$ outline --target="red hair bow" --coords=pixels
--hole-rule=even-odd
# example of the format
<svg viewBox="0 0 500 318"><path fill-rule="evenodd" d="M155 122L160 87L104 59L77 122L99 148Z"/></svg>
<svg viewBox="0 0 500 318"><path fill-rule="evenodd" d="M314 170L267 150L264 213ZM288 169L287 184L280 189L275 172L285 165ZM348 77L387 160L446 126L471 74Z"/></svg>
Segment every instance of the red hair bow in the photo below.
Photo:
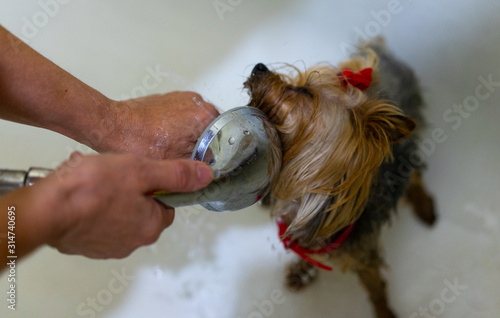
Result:
<svg viewBox="0 0 500 318"><path fill-rule="evenodd" d="M349 84L361 90L365 90L370 86L372 79L372 68L367 68L363 69L356 73L351 70L346 68L342 70L342 71L338 76L342 84L345 88Z"/></svg>

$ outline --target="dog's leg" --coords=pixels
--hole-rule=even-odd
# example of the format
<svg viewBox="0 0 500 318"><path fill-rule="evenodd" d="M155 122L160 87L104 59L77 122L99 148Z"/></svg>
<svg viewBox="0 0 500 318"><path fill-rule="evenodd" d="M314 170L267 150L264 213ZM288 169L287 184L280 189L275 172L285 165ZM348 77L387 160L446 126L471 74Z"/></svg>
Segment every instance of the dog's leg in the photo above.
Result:
<svg viewBox="0 0 500 318"><path fill-rule="evenodd" d="M431 225L436 221L436 214L434 208L434 204L433 199L428 193L425 188L423 184L422 179L420 172L415 170L412 174L410 178L410 184L406 194L407 199L409 200L412 205L417 216L426 224Z"/></svg>
<svg viewBox="0 0 500 318"><path fill-rule="evenodd" d="M298 262L294 263L290 266L286 275L286 284L289 289L293 291L297 291L301 289L311 283L318 275L318 271L316 267L300 258Z"/></svg>
<svg viewBox="0 0 500 318"><path fill-rule="evenodd" d="M265 207L270 207L271 203L271 196L269 193L267 194L260 200L260 204Z"/></svg>
<svg viewBox="0 0 500 318"><path fill-rule="evenodd" d="M386 284L380 272L380 268L381 262L377 259L375 259L366 265L361 264L356 269L360 281L369 294L373 306L376 313L376 318L394 318L396 317L388 305L386 290Z"/></svg>

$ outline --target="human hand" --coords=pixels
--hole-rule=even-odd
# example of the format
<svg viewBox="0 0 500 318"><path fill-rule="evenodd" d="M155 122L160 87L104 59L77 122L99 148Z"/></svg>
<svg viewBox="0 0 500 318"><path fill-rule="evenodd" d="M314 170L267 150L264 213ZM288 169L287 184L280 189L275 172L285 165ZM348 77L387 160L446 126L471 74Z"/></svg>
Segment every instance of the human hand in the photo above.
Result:
<svg viewBox="0 0 500 318"><path fill-rule="evenodd" d="M90 147L99 152L131 152L154 159L165 159L188 158L193 150L198 138L211 121L217 117L218 113L214 106L203 101L200 95L192 92L174 92L162 95L155 95L123 101L114 101L90 87L45 58L0 26L0 114L0 118L47 129L60 133ZM13 41L17 42L15 46L11 45Z"/></svg>
<svg viewBox="0 0 500 318"><path fill-rule="evenodd" d="M219 114L213 105L204 101L200 95L192 92L174 92L162 95L152 95L130 100L113 102L111 106L116 116L116 123L106 136L101 137L98 144L90 145L98 151L129 152L136 153L152 159L173 159L190 157L198 139L204 130Z"/></svg>
<svg viewBox="0 0 500 318"><path fill-rule="evenodd" d="M207 185L213 178L213 171L203 163L189 160L179 160L163 161L146 159L134 154L111 154L84 156L75 152L63 166L70 164L75 169L62 175L55 172L32 187L42 195L52 197L56 192L55 206L47 220L54 219L57 225L52 231L48 243L63 253L83 255L92 258L122 258L127 256L138 247L155 242L162 231L172 223L174 218L174 210L159 203L146 193L155 190L162 190L180 192L194 191Z"/></svg>

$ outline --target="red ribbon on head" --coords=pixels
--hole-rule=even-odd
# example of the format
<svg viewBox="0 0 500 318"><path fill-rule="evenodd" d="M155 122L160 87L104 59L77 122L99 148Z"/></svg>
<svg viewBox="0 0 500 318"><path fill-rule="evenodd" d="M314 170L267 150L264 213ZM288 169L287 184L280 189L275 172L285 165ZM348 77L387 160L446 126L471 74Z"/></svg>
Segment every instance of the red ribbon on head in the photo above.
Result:
<svg viewBox="0 0 500 318"><path fill-rule="evenodd" d="M351 70L346 68L342 70L342 73L338 75L342 85L345 87L349 84L361 90L365 90L370 86L372 79L372 68L367 68L363 69L356 73Z"/></svg>
<svg viewBox="0 0 500 318"><path fill-rule="evenodd" d="M354 223L348 226L341 230L341 234L329 245L320 249L314 250L306 249L300 246L296 241L291 241L291 236L283 237L285 233L288 228L288 223L287 225L281 217L277 219L277 223L279 230L279 236L283 243L285 248L293 251L303 259L309 263L322 269L330 271L333 269L309 257L307 254L322 254L330 252L340 247L343 242L348 238L354 227Z"/></svg>

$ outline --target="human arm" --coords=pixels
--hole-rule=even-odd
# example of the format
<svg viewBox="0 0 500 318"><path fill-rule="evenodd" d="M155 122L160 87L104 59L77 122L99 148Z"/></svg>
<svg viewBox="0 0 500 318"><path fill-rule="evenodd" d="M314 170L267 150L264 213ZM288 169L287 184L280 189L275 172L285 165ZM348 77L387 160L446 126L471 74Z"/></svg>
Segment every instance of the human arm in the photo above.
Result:
<svg viewBox="0 0 500 318"><path fill-rule="evenodd" d="M174 210L159 203L146 193L158 189L176 192L194 191L207 185L213 178L212 169L202 163L189 160L171 160L163 161L147 159L133 154L111 154L83 156L76 153L55 172L31 187L22 188L0 197L0 255L2 259L0 269L4 268L7 261L8 251L8 213L14 207L15 227L12 231L15 235L15 254L18 260L41 245L48 244L67 254L78 254L93 258L124 258L140 246L153 243L164 229L172 223L174 216Z"/></svg>
<svg viewBox="0 0 500 318"><path fill-rule="evenodd" d="M177 92L161 95L155 95L123 101L113 101L79 80L39 54L6 30L0 26L0 118L47 129L63 134L100 152L110 151L117 152L133 152L156 159L189 157L198 138L206 126L219 114L214 106L205 102L198 94L190 92Z"/></svg>

